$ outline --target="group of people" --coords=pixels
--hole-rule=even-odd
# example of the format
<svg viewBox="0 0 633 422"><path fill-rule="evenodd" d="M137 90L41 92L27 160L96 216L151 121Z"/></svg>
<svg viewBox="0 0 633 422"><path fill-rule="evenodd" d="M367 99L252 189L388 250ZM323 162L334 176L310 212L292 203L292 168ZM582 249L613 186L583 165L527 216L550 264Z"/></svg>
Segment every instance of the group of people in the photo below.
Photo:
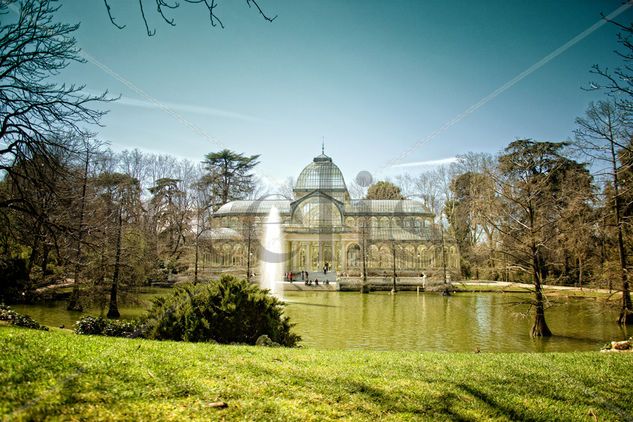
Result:
<svg viewBox="0 0 633 422"><path fill-rule="evenodd" d="M303 270L298 274L293 272L289 272L284 275L284 280L291 282L295 281L295 277L300 276L305 285L309 286L313 285L318 286L319 282L318 278L313 279L315 280L310 279L309 272L304 270ZM326 262L323 268L323 273L325 276L330 269L330 263ZM329 281L326 277L322 284L329 285Z"/></svg>
<svg viewBox="0 0 633 422"><path fill-rule="evenodd" d="M296 274L293 272L289 272L284 275L284 278L286 281L293 282L295 279ZM308 274L310 274L306 271L301 271L300 274L301 280L304 281L308 278Z"/></svg>
<svg viewBox="0 0 633 422"><path fill-rule="evenodd" d="M304 284L307 286L310 286L314 284L316 286L320 285L319 284L319 280L316 277L314 281L310 279L306 279ZM322 283L329 286L329 280L327 279Z"/></svg>

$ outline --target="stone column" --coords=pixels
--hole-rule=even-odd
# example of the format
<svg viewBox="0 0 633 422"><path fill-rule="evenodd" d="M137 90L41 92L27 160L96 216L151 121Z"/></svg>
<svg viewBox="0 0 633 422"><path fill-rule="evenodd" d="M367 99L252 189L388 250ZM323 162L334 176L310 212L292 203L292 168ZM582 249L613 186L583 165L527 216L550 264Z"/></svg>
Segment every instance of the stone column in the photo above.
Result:
<svg viewBox="0 0 633 422"><path fill-rule="evenodd" d="M317 267L317 271L318 271L322 270L321 265L322 267L323 261L323 243L324 242L320 241L318 243L318 252Z"/></svg>
<svg viewBox="0 0 633 422"><path fill-rule="evenodd" d="M347 272L347 248L345 242L341 241L340 243L341 249L341 271L346 272Z"/></svg>
<svg viewBox="0 0 633 422"><path fill-rule="evenodd" d="M305 243L307 244L306 258L306 269L307 271L311 271L312 269L311 267L312 263L312 259L311 255L312 249L312 243L313 242L309 241Z"/></svg>

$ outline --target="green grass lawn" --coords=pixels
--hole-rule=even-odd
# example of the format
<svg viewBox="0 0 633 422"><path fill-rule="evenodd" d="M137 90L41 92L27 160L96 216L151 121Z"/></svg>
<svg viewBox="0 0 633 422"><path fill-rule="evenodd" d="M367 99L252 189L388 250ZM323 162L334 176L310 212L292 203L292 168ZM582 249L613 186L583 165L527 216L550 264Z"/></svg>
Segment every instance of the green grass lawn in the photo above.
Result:
<svg viewBox="0 0 633 422"><path fill-rule="evenodd" d="M633 354L576 353L556 354L504 354L385 352L345 350L290 349L165 342L82 336L59 330L47 332L0 326L0 413L8 420L70 419L75 420L321 420L334 419L363 420L482 420L629 420L633 414ZM210 405L221 400L229 407L219 408Z"/></svg>

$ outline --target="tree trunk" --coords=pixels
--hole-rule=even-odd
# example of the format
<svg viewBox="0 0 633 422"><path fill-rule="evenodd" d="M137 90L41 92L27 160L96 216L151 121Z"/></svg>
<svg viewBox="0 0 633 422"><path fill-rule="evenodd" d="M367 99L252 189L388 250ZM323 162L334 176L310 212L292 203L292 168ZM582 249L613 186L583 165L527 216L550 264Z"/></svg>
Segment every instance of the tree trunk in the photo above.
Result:
<svg viewBox="0 0 633 422"><path fill-rule="evenodd" d="M86 152L86 158L84 164L84 175L82 187L82 193L80 207L79 223L77 245L76 259L74 271L74 276L73 289L67 306L67 310L82 311L83 307L79 302L80 289L79 291L80 280L79 278L81 267L81 249L83 234L83 228L85 213L85 205L87 185L87 177L89 162L89 151L87 147Z"/></svg>
<svg viewBox="0 0 633 422"><path fill-rule="evenodd" d="M619 205L616 192L616 217L618 233L618 244L620 267L620 271L622 287L622 304L618 320L619 325L629 325L633 324L633 310L628 279L627 268L627 262L623 237L623 232L619 214Z"/></svg>
<svg viewBox="0 0 633 422"><path fill-rule="evenodd" d="M439 227L441 235L442 258L443 275L444 289L442 293L443 296L450 296L450 291L448 285L447 269L446 254L445 246L444 231L440 221L440 227Z"/></svg>
<svg viewBox="0 0 633 422"><path fill-rule="evenodd" d="M367 237L366 228L366 222L361 222L362 226L361 227L361 234L362 256L362 276L360 292L363 293L369 293L369 289L367 283L367 266L366 235Z"/></svg>
<svg viewBox="0 0 633 422"><path fill-rule="evenodd" d="M622 305L618 321L619 325L628 325L633 324L633 312L627 272L627 260L623 235L622 221L620 215L620 208L621 208L619 192L619 183L617 169L617 160L615 152L614 142L610 142L611 152L614 190L614 213L615 221L618 233L618 247L620 266L620 272L622 287Z"/></svg>
<svg viewBox="0 0 633 422"><path fill-rule="evenodd" d="M552 334L545 320L543 295L542 290L540 264L540 260L538 256L538 251L535 245L532 246L533 252L533 272L535 291L535 317L533 325L531 329L531 337L550 337Z"/></svg>
<svg viewBox="0 0 633 422"><path fill-rule="evenodd" d="M30 281L32 279L31 274L34 265L39 256L39 249L40 245L39 238L40 237L39 232L39 226L36 229L38 233L37 238L32 242L31 249L28 260L26 264L26 273Z"/></svg>
<svg viewBox="0 0 633 422"><path fill-rule="evenodd" d="M118 217L118 226L116 242L115 262L114 267L110 297L109 309L106 317L115 319L120 317L120 313L118 309L117 298L119 273L120 267L121 247L122 225L122 208L119 204Z"/></svg>
<svg viewBox="0 0 633 422"><path fill-rule="evenodd" d="M392 292L396 294L397 289L396 282L397 275L396 270L396 248L395 241L392 245L393 249L392 248L393 262L393 281Z"/></svg>
<svg viewBox="0 0 633 422"><path fill-rule="evenodd" d="M251 280L251 252L252 236L252 232L253 228L251 222L247 222L247 230L248 230L246 254L247 262L247 277L246 279L249 283Z"/></svg>
<svg viewBox="0 0 633 422"><path fill-rule="evenodd" d="M45 241L42 248L41 261L41 268L42 280L46 282L46 277L48 270L49 257L50 253L50 248L49 246Z"/></svg>
<svg viewBox="0 0 633 422"><path fill-rule="evenodd" d="M199 252L199 235L196 236L195 249L194 270L194 279L193 284L196 285L198 281L198 272Z"/></svg>
<svg viewBox="0 0 633 422"><path fill-rule="evenodd" d="M578 284L580 289L582 290L583 274L583 262L581 257L578 257Z"/></svg>

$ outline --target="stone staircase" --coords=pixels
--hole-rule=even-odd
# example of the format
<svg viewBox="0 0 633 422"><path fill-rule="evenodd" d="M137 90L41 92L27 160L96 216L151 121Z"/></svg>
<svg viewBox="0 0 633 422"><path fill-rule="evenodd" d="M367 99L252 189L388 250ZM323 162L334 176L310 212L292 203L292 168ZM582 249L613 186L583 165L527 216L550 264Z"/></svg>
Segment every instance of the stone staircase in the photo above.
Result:
<svg viewBox="0 0 633 422"><path fill-rule="evenodd" d="M319 284L327 284L324 282L328 281L330 285L336 283L337 280L336 271L328 271L327 274L324 274L323 271L312 271L308 273L308 279L313 281L318 280Z"/></svg>
<svg viewBox="0 0 633 422"><path fill-rule="evenodd" d="M338 286L336 272L334 271L328 271L326 275L321 271L312 271L308 273L308 279L313 282L309 285L305 284L306 280L302 280L298 274L292 283L288 282L284 282L284 290L289 291L338 291ZM318 279L318 285L314 283Z"/></svg>

